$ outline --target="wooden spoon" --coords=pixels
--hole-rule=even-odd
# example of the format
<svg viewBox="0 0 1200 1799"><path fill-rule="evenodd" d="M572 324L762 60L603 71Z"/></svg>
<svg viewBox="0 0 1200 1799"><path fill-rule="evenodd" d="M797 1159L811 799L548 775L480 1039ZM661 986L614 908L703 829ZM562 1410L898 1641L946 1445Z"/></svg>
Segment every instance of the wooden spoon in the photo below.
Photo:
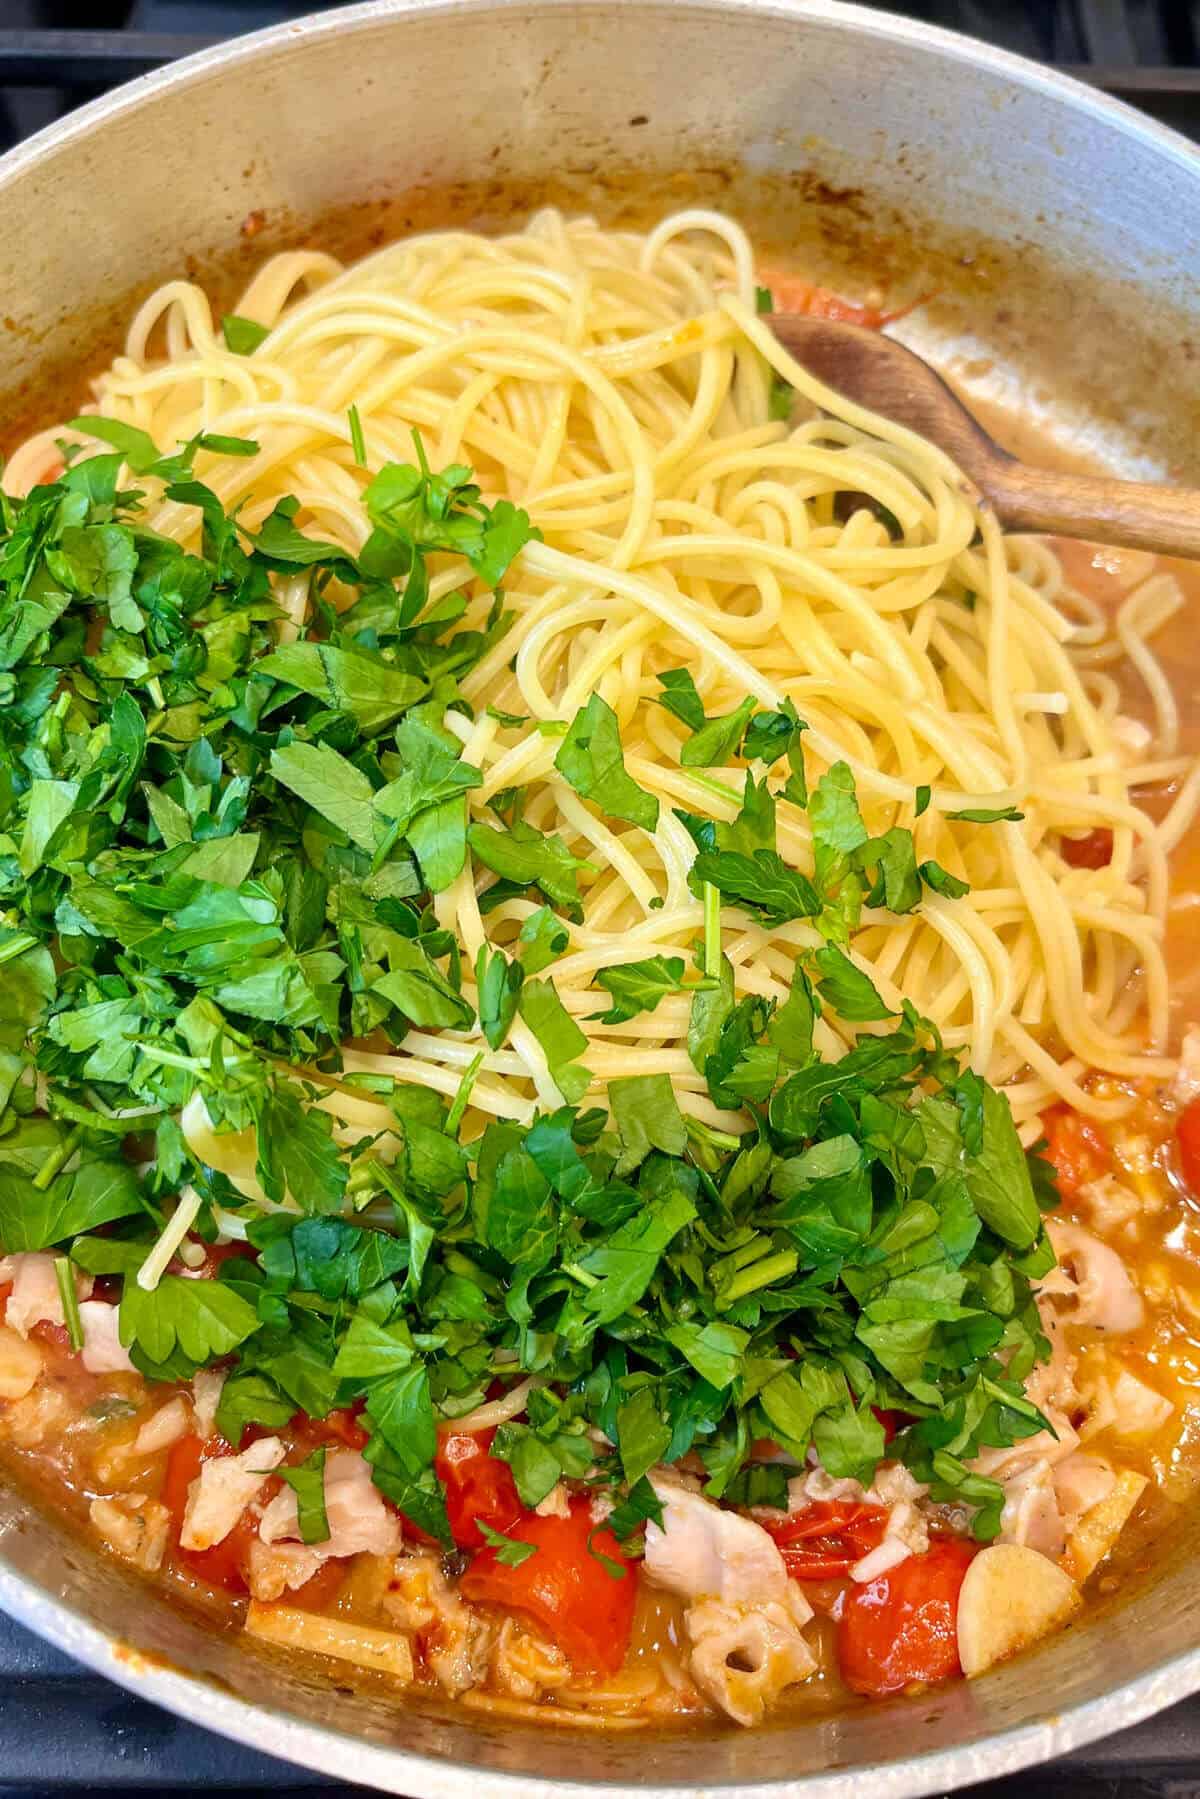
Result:
<svg viewBox="0 0 1200 1799"><path fill-rule="evenodd" d="M1032 467L1014 458L993 440L930 365L895 339L857 324L781 312L765 319L786 349L822 382L850 400L912 430L949 455L990 504L1001 524L1011 531L1052 534L1200 560L1200 491Z"/></svg>

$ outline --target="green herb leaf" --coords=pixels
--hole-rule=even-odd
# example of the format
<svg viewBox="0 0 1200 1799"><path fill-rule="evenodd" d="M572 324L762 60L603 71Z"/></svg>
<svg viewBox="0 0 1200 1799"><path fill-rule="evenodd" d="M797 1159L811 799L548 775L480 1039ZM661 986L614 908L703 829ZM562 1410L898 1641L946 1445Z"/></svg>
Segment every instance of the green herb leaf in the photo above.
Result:
<svg viewBox="0 0 1200 1799"><path fill-rule="evenodd" d="M854 965L846 954L835 945L828 945L813 954L812 960L820 975L817 986L823 1000L842 1017L853 1022L881 1020L894 1016L868 976Z"/></svg>
<svg viewBox="0 0 1200 1799"><path fill-rule="evenodd" d="M682 958L657 955L644 960L616 965L597 971L594 983L606 989L614 1001L607 1011L591 1015L602 1023L612 1024L624 1022L642 1012L653 1012L665 996L684 990L684 963Z"/></svg>
<svg viewBox="0 0 1200 1799"><path fill-rule="evenodd" d="M590 867L587 862L573 856L559 837L544 835L520 821L509 830L497 830L481 823L471 824L467 834L470 849L477 859L504 879L519 886L537 885L552 903L561 906L571 917L582 918L582 897L578 888L577 871Z"/></svg>
<svg viewBox="0 0 1200 1799"><path fill-rule="evenodd" d="M981 824L1000 822L1021 822L1026 814L1011 806L997 808L976 807L947 813L948 819Z"/></svg>
<svg viewBox="0 0 1200 1799"><path fill-rule="evenodd" d="M734 712L709 719L683 744L680 755L681 764L686 767L703 767L724 765L736 754L755 708L755 701L748 697Z"/></svg>
<svg viewBox="0 0 1200 1799"><path fill-rule="evenodd" d="M221 324L223 335L227 348L237 355L251 355L269 334L269 328L247 318L234 314L222 316Z"/></svg>
<svg viewBox="0 0 1200 1799"><path fill-rule="evenodd" d="M932 890L948 898L963 898L970 892L969 884L949 872L934 860L928 860L920 864L919 872L921 880Z"/></svg>
<svg viewBox="0 0 1200 1799"><path fill-rule="evenodd" d="M338 829L361 849L373 854L376 845L376 814L372 805L373 791L370 782L354 764L328 745L295 741L271 752L270 771L277 781Z"/></svg>
<svg viewBox="0 0 1200 1799"><path fill-rule="evenodd" d="M505 1567L519 1567L537 1552L537 1546L525 1540L512 1537L494 1529L481 1518L476 1521L486 1545L494 1551L496 1562Z"/></svg>
<svg viewBox="0 0 1200 1799"><path fill-rule="evenodd" d="M710 883L725 897L751 910L761 912L769 924L781 924L800 917L815 917L821 910L821 900L808 877L787 866L776 852L759 848L752 856L730 851L703 852L695 858L691 878L694 883Z"/></svg>
<svg viewBox="0 0 1200 1799"><path fill-rule="evenodd" d="M311 1545L328 1541L331 1534L326 1510L324 1475L327 1450L322 1446L316 1449L299 1465L279 1465L273 1472L296 1494L298 1527L302 1542Z"/></svg>
<svg viewBox="0 0 1200 1799"><path fill-rule="evenodd" d="M653 1149L672 1156L681 1156L687 1141L687 1131L669 1075L659 1074L627 1077L610 1081L608 1087L609 1104L624 1148L615 1170L622 1177L639 1165Z"/></svg>
<svg viewBox="0 0 1200 1799"><path fill-rule="evenodd" d="M694 733L704 726L706 719L704 706L691 675L687 670L680 668L665 671L657 677L663 690L656 702L684 723L688 730Z"/></svg>
<svg viewBox="0 0 1200 1799"><path fill-rule="evenodd" d="M575 790L592 801L610 816L652 831L658 826L659 801L639 787L626 772L615 713L598 694L593 694L587 705L578 712L556 756L554 765Z"/></svg>
<svg viewBox="0 0 1200 1799"><path fill-rule="evenodd" d="M587 1051L588 1041L585 1034L567 1012L551 980L526 980L521 989L518 1005L521 1017L533 1033L545 1057L549 1071L565 1101L572 1103L580 1097L592 1080L589 1071L578 1064L577 1058Z"/></svg>

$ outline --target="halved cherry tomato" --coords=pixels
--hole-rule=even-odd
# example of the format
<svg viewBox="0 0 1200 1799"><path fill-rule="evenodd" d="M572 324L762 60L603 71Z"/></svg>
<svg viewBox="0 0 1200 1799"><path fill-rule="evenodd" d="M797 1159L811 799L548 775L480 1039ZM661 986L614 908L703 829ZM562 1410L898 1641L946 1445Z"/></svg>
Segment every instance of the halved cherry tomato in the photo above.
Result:
<svg viewBox="0 0 1200 1799"><path fill-rule="evenodd" d="M335 1557L329 1560L306 1582L292 1592L288 1600L289 1605L301 1611L312 1612L324 1610L336 1596L348 1572L347 1561Z"/></svg>
<svg viewBox="0 0 1200 1799"><path fill-rule="evenodd" d="M1200 1198L1200 1099L1192 1101L1182 1113L1176 1126L1176 1138L1183 1177L1193 1194Z"/></svg>
<svg viewBox="0 0 1200 1799"><path fill-rule="evenodd" d="M440 1435L434 1466L445 1490L450 1532L459 1548L482 1549L485 1540L479 1528L479 1520L495 1531L507 1532L524 1513L508 1464L489 1454L496 1430L473 1433L451 1432Z"/></svg>
<svg viewBox="0 0 1200 1799"><path fill-rule="evenodd" d="M816 1581L847 1575L854 1564L883 1540L888 1512L882 1507L852 1502L818 1501L776 1523L765 1515L761 1521L779 1547L790 1577L802 1581Z"/></svg>
<svg viewBox="0 0 1200 1799"><path fill-rule="evenodd" d="M306 1453L318 1447L342 1447L360 1451L367 1444L369 1434L359 1421L363 1402L358 1402L355 1408L344 1408L332 1411L322 1420L315 1420L303 1413L295 1414L287 1428L293 1447Z"/></svg>
<svg viewBox="0 0 1200 1799"><path fill-rule="evenodd" d="M31 1328L29 1334L45 1346L55 1348L64 1352L71 1352L72 1348L70 1333L66 1325L53 1323L46 1319L40 1319Z"/></svg>
<svg viewBox="0 0 1200 1799"><path fill-rule="evenodd" d="M626 1561L612 1533L593 1529L589 1501L576 1497L567 1517L523 1513L506 1534L533 1545L536 1552L516 1567L503 1565L492 1548L478 1552L461 1581L461 1594L470 1601L495 1605L527 1614L561 1646L577 1673L615 1674L623 1664L629 1647L638 1584L635 1566ZM626 1569L621 1579L610 1574L591 1547Z"/></svg>
<svg viewBox="0 0 1200 1799"><path fill-rule="evenodd" d="M1113 848L1113 831L1107 827L1097 827L1083 836L1063 836L1060 840L1060 853L1069 866L1081 869L1097 869L1106 867L1112 862Z"/></svg>
<svg viewBox="0 0 1200 1799"><path fill-rule="evenodd" d="M776 310L858 324L868 328L877 329L903 315L909 308L888 312L874 306L847 300L829 290L796 276L760 270L760 281L771 293Z"/></svg>
<svg viewBox="0 0 1200 1799"><path fill-rule="evenodd" d="M176 1547L173 1558L175 1562L208 1586L238 1595L249 1591L245 1570L248 1563L250 1546L258 1532L258 1519L247 1511L243 1513L231 1531L218 1543L203 1551L186 1550Z"/></svg>
<svg viewBox="0 0 1200 1799"><path fill-rule="evenodd" d="M879 1698L915 1683L933 1683L961 1673L957 1644L957 1610L960 1588L977 1546L958 1537L936 1540L925 1555L913 1555L870 1582L852 1587L846 1595L838 1628L837 1649L842 1678L853 1692Z"/></svg>
<svg viewBox="0 0 1200 1799"><path fill-rule="evenodd" d="M228 1451L227 1446L218 1438L203 1441L193 1434L177 1440L168 1452L160 1498L171 1514L173 1541L171 1562L208 1586L235 1593L246 1592L247 1586L244 1571L251 1543L258 1530L257 1518L245 1511L227 1536L207 1550L188 1550L181 1547L178 1541L191 1483L198 1477L202 1463ZM269 1497L269 1486L263 1489L262 1498Z"/></svg>
<svg viewBox="0 0 1200 1799"><path fill-rule="evenodd" d="M181 1524L191 1482L198 1476L202 1463L205 1459L205 1442L194 1433L176 1440L169 1448L160 1495L161 1503L168 1508L177 1531Z"/></svg>
<svg viewBox="0 0 1200 1799"><path fill-rule="evenodd" d="M1064 1197L1070 1197L1083 1185L1102 1177L1111 1167L1111 1153L1103 1137L1092 1122L1066 1107L1055 1107L1043 1116L1042 1127L1047 1140L1046 1154L1056 1170L1058 1185Z"/></svg>
<svg viewBox="0 0 1200 1799"><path fill-rule="evenodd" d="M902 1411L871 1406L872 1413L883 1429L885 1445L890 1444L897 1434L912 1421L912 1415Z"/></svg>

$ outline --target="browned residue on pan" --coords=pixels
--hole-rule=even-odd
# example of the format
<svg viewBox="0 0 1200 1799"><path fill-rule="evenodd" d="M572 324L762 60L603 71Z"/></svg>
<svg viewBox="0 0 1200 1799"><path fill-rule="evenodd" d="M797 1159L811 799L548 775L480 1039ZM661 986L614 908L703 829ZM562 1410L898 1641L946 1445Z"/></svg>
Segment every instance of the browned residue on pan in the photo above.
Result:
<svg viewBox="0 0 1200 1799"><path fill-rule="evenodd" d="M6 450L39 425L68 415L75 400L85 398L86 376L112 359L135 305L161 280L182 274L206 287L217 311L229 309L254 269L273 251L309 241L347 260L409 233L451 226L498 230L543 205L593 214L609 225L643 226L675 207L710 203L743 220L768 260L793 267L853 297L881 297L892 308L924 299L923 315L941 337L974 339L988 348L980 355L1017 364L1032 400L1086 415L1118 432L1135 453L1155 454L1175 479L1200 481L1200 387L1194 320L1147 315L1133 284L1105 271L1064 268L1031 244L949 236L932 217L878 203L865 188L833 184L815 166L769 176L716 165L682 172L588 166L532 181L483 177L469 182L419 186L357 202L316 218L252 209L231 241L189 254L174 267L149 269L139 289L92 303L73 320L76 354L37 369L4 403L0 443ZM38 335L7 317L0 327L27 337L31 362L37 353Z"/></svg>

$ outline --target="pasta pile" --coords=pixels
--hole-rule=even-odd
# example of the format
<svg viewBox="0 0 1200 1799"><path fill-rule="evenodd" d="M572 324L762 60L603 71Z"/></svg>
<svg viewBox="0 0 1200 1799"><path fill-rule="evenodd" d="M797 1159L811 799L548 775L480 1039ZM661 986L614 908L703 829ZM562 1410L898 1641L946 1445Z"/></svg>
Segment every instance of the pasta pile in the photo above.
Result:
<svg viewBox="0 0 1200 1799"><path fill-rule="evenodd" d="M921 439L834 396L787 356L757 309L754 253L745 232L719 213L692 211L640 236L545 212L501 238L446 231L399 242L347 269L315 250L274 256L245 291L236 312L269 330L249 355L231 351L202 291L180 280L159 288L132 321L126 351L94 384L98 410L147 430L164 450L202 430L253 438L254 457L199 454L195 472L252 528L288 493L304 530L358 552L369 530L360 496L371 472L388 460L412 461L415 426L432 467L469 463L487 498L507 497L528 510L544 539L525 548L506 578L511 630L463 682L476 715L446 715L485 783L469 797L476 816L506 789L522 788L521 815L587 859L585 915L552 973L563 1002L587 1032L594 1093L615 1075L669 1073L684 1111L717 1126L724 1122L687 1053L688 998L681 993L621 1024L597 1023L596 970L663 952L692 958L703 915L686 882L695 844L674 810L730 820L741 802L741 772L680 766L681 725L655 701L662 670L687 667L710 714L789 700L809 727L803 740L811 780L839 758L850 763L867 826L911 828L917 850L971 885L962 899L931 893L906 917L866 909L849 951L893 1006L906 996L1009 1097L1026 1139L1055 1096L1094 1116L1115 1116L1127 1101L1080 1084L1091 1069L1122 1077L1170 1075L1164 935L1168 856L1200 804L1200 776L1178 749L1169 692L1145 639L1179 602L1170 577L1154 576L1129 597L1114 627L1069 590L1048 546L1006 538L948 459ZM628 773L662 803L655 833L603 820L556 772L557 731L597 691L617 712ZM505 1047L487 1051L471 1104L483 1114L523 1119L558 1100L536 1040L519 1020ZM740 992L784 999L797 949L820 941L805 919L773 928L727 912L724 944ZM346 1051L347 1068L381 1070L450 1094L484 1042L477 1032L412 1032L399 1056ZM436 904L471 964L481 940L509 944L536 901L515 897L482 915L471 865ZM1152 690L1155 729L1125 718L1110 664L1127 654ZM26 443L6 471L10 490L26 489L54 461L61 428ZM812 870L808 816L781 800L778 848L790 864ZM1061 854L1064 837L1111 829L1109 865L1073 868ZM156 499L147 522L184 543L198 539L197 510ZM306 575L281 585L283 608L298 622L312 600ZM818 1027L822 1052L841 1054L843 1027L827 1016ZM491 597L480 584L463 623L483 624ZM461 583L461 565L434 576L434 601ZM1152 813L1134 795L1157 785L1175 797ZM356 407L369 466L358 467L348 409ZM983 809L1024 815L984 824L953 815ZM791 418L779 418L779 381L793 388Z"/></svg>

